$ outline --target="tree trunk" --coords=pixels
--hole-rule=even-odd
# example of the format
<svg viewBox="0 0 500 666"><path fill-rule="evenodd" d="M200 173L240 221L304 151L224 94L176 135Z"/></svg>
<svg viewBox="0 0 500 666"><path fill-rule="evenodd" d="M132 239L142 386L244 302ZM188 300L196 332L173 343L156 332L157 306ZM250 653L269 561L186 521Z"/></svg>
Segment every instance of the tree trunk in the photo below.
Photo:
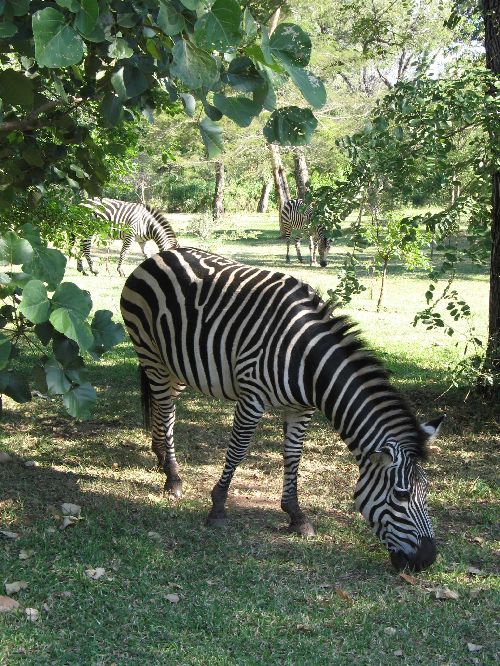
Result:
<svg viewBox="0 0 500 666"><path fill-rule="evenodd" d="M224 169L224 163L218 160L215 164L215 188L213 208L213 219L216 220L220 219L224 213L223 196L224 198L224 178L225 174Z"/></svg>
<svg viewBox="0 0 500 666"><path fill-rule="evenodd" d="M492 247L490 271L489 321L489 336L487 352L487 356L497 374L500 374L500 172L498 169L492 176L492 218L491 225ZM483 11L485 30L486 65L496 76L500 75L500 0L483 0ZM493 129L489 132L492 146L498 145L500 138L500 131ZM492 89L487 92L492 95L499 95L499 88L492 85Z"/></svg>
<svg viewBox="0 0 500 666"><path fill-rule="evenodd" d="M381 307L384 291L385 284L387 273L388 260L386 257L384 260L381 278L381 286L378 300L376 309L377 313L379 312Z"/></svg>
<svg viewBox="0 0 500 666"><path fill-rule="evenodd" d="M267 144L271 154L271 160L273 177L280 211L283 206L290 198L290 194L285 172L281 159L280 150L279 146L274 144Z"/></svg>
<svg viewBox="0 0 500 666"><path fill-rule="evenodd" d="M257 210L258 213L266 213L267 211L271 189L273 182L273 178L269 178L263 183L262 187L261 194L258 205Z"/></svg>
<svg viewBox="0 0 500 666"><path fill-rule="evenodd" d="M304 151L304 150L301 146L294 151L294 170L297 189L297 197L304 200L309 189L310 182L308 169Z"/></svg>

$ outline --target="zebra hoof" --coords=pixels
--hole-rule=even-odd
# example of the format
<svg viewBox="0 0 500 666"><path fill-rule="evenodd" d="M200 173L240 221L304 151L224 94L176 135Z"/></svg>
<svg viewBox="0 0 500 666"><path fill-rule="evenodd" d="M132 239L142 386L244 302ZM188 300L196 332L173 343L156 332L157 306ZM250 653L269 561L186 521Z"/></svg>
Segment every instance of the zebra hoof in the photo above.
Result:
<svg viewBox="0 0 500 666"><path fill-rule="evenodd" d="M206 525L210 527L223 528L227 526L228 521L227 516L223 515L213 516L209 514L205 522Z"/></svg>
<svg viewBox="0 0 500 666"><path fill-rule="evenodd" d="M313 525L307 520L297 523L291 522L288 527L288 532L297 534L305 538L312 537L316 535Z"/></svg>
<svg viewBox="0 0 500 666"><path fill-rule="evenodd" d="M180 480L174 481L168 481L168 479L165 483L163 493L164 496L168 496L179 500L182 496L182 483Z"/></svg>

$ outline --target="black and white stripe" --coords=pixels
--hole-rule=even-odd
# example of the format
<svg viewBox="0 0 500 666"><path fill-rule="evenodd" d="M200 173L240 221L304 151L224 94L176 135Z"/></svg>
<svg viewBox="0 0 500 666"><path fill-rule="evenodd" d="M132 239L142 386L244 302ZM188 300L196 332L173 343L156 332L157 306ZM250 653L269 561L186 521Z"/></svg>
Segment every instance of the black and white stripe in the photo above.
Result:
<svg viewBox="0 0 500 666"><path fill-rule="evenodd" d="M425 456L426 441L437 432L438 422L420 426L402 398L389 383L383 369L360 342L349 319L333 316L308 285L288 275L244 265L198 249L186 248L160 253L142 263L127 279L121 297L121 312L140 361L146 412L151 408L153 447L166 474L166 490L180 495L181 484L173 441L176 396L188 385L203 393L236 401L234 423L222 474L212 493L213 506L208 520L215 523L225 518L224 504L233 473L246 454L253 433L264 411L274 407L284 410L284 477L281 507L289 514L292 528L302 534L313 534L313 527L298 504L297 475L306 427L314 411L320 409L352 450L361 472L355 494L358 508L390 551L394 565L422 568L431 564L435 557L433 534L426 506L426 485L417 461Z"/></svg>
<svg viewBox="0 0 500 666"><path fill-rule="evenodd" d="M326 229L321 225L314 226L311 222L312 211L311 207L305 207L302 199L290 199L283 206L280 213L280 223L281 237L286 240L287 246L286 261L290 262L289 254L291 238L293 236L298 259L302 263L303 261L300 249L300 245L302 237L306 232L309 237L310 257L310 265L316 264L316 252L319 252L319 263L324 268L327 264L327 257L330 247L330 242L326 235Z"/></svg>
<svg viewBox="0 0 500 666"><path fill-rule="evenodd" d="M92 199L81 204L92 210L97 217L110 222L110 238L123 240L117 268L119 275L125 276L121 268L125 255L135 239L139 243L143 256L151 256L145 252L144 246L147 240L154 240L160 250L167 250L178 246L177 238L170 224L163 213L157 209L138 203L134 203L108 198ZM77 268L80 272L84 272L83 268L82 255L86 258L90 270L93 274L97 274L92 261L91 253L92 237L82 240L80 254L77 259Z"/></svg>

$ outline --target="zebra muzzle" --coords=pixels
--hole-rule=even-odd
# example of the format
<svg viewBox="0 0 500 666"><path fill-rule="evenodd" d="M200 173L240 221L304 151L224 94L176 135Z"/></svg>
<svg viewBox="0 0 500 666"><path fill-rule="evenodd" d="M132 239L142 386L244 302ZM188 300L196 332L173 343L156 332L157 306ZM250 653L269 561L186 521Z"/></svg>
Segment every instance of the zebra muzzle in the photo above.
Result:
<svg viewBox="0 0 500 666"><path fill-rule="evenodd" d="M432 538L426 537L422 537L420 545L414 555L409 555L403 551L390 551L390 557L392 565L398 570L408 569L412 571L420 571L427 568L433 564L437 556L437 551L435 542Z"/></svg>

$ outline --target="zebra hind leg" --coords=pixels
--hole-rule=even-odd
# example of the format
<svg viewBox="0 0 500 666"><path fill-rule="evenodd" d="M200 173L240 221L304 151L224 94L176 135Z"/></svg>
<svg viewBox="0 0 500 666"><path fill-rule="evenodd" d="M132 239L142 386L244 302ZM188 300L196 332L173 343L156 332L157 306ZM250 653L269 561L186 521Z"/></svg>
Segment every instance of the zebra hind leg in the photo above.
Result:
<svg viewBox="0 0 500 666"><path fill-rule="evenodd" d="M290 516L289 531L305 537L314 536L315 532L312 524L300 507L298 500L297 487L297 476L302 452L303 440L306 429L314 411L288 414L284 424L284 468L283 491L281 501L281 509Z"/></svg>
<svg viewBox="0 0 500 666"><path fill-rule="evenodd" d="M252 436L264 410L260 401L253 396L241 398L236 407L231 438L226 454L226 459L223 473L211 492L212 508L206 520L208 525L217 526L223 526L227 519L225 505L230 484L236 468L246 456Z"/></svg>
<svg viewBox="0 0 500 666"><path fill-rule="evenodd" d="M300 263L303 263L303 258L301 252L300 246L301 242L301 238L300 236L296 238L295 243L295 247L298 259Z"/></svg>

